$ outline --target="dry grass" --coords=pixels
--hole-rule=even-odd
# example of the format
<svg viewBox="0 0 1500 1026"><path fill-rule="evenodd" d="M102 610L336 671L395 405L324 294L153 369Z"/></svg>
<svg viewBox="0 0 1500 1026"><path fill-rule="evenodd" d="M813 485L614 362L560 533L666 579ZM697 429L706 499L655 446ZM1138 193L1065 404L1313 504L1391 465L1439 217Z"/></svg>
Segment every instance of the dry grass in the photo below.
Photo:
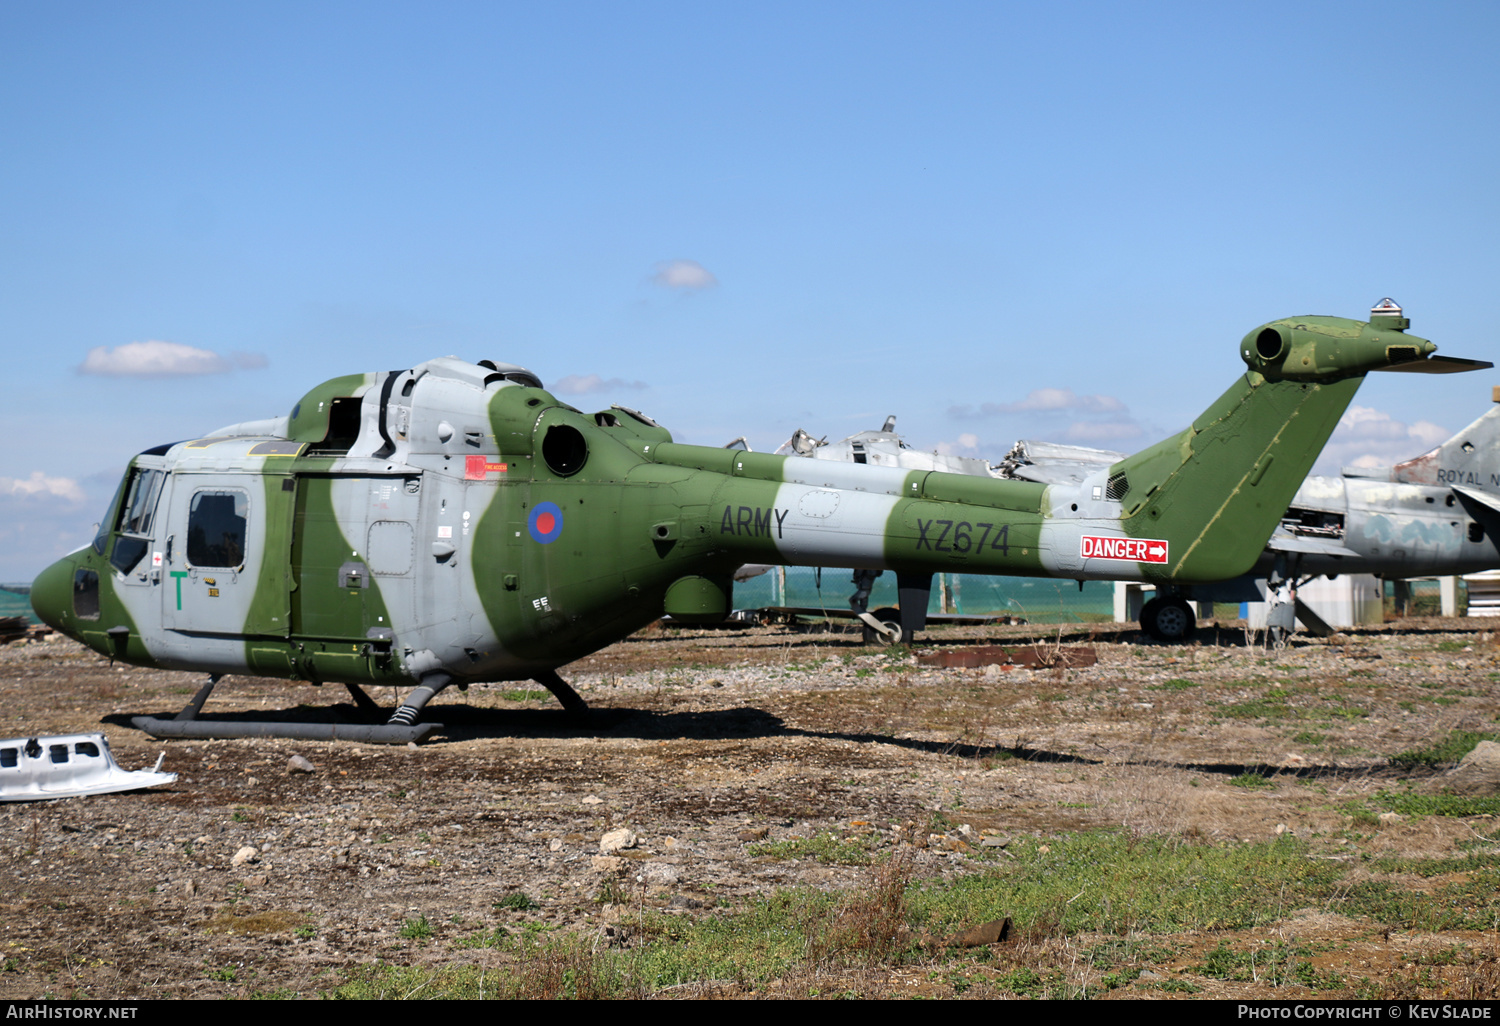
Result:
<svg viewBox="0 0 1500 1026"><path fill-rule="evenodd" d="M807 963L815 967L838 963L881 964L912 945L912 935L907 923L906 893L913 874L913 864L908 852L899 852L870 869L870 885L855 892L833 909L827 918L807 924Z"/></svg>
<svg viewBox="0 0 1500 1026"><path fill-rule="evenodd" d="M253 911L226 908L221 910L206 924L205 929L211 933L229 935L258 935L294 932L307 923L307 915L287 910Z"/></svg>

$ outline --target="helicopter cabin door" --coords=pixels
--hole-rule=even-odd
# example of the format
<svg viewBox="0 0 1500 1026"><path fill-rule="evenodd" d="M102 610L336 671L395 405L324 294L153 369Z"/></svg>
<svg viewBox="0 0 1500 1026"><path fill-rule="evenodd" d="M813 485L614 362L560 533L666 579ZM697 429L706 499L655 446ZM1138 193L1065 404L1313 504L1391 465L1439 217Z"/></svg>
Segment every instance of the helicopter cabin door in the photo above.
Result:
<svg viewBox="0 0 1500 1026"><path fill-rule="evenodd" d="M265 553L263 544L257 544L264 532L264 501L258 501L259 480L241 474L173 473L170 492L163 500L169 510L167 536L162 552L161 582L164 627L186 633L243 636Z"/></svg>

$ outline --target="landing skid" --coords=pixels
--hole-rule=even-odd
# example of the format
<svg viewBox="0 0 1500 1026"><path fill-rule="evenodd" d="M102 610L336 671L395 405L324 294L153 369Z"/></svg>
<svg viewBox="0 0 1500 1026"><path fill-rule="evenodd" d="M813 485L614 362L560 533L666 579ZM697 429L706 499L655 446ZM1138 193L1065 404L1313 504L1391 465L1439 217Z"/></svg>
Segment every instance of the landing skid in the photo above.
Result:
<svg viewBox="0 0 1500 1026"><path fill-rule="evenodd" d="M140 716L132 719L134 726L157 738L218 739L243 738L279 738L299 740L347 740L378 744L398 745L419 742L441 728L442 724L393 725L288 723L269 721L228 721L211 719L182 721Z"/></svg>
<svg viewBox="0 0 1500 1026"><path fill-rule="evenodd" d="M443 726L437 723L415 724L411 721L438 688L429 690L410 713L410 719L396 720L412 707L413 702L424 689L420 687L396 712L387 724L330 724L263 721L235 721L198 718L203 706L219 680L221 675L210 675L187 705L172 719L142 716L132 718L132 724L156 738L222 739L245 738L283 738L299 740L349 740L369 743L398 745L422 741ZM360 711L373 718L385 712L358 685L345 684Z"/></svg>
<svg viewBox="0 0 1500 1026"><path fill-rule="evenodd" d="M247 738L283 738L299 740L348 740L368 743L397 745L420 742L444 727L442 723L416 723L428 701L453 682L446 674L429 674L385 723L338 724L200 719L201 710L222 675L210 675L186 706L172 719L144 716L133 717L132 724L156 738L222 739ZM588 704L554 671L548 671L534 678L552 693L569 713L579 715L588 712ZM384 714L384 710L357 685L345 683L346 687L359 709L372 720Z"/></svg>

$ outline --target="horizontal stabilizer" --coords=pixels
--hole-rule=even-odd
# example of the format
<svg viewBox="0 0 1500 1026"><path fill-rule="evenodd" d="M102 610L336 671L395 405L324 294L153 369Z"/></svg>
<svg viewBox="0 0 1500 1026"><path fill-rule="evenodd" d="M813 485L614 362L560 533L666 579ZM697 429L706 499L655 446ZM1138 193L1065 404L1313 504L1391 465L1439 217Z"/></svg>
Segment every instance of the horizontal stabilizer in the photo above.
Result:
<svg viewBox="0 0 1500 1026"><path fill-rule="evenodd" d="M1496 512L1500 512L1500 496L1483 491L1472 487L1455 485L1452 490L1456 493Z"/></svg>
<svg viewBox="0 0 1500 1026"><path fill-rule="evenodd" d="M1455 373L1492 368L1493 362L1433 355L1425 359L1418 359L1372 369L1382 371L1437 374Z"/></svg>
<svg viewBox="0 0 1500 1026"><path fill-rule="evenodd" d="M1267 541L1267 548L1272 551L1292 553L1311 554L1335 557L1348 557L1359 558L1360 554L1333 541L1286 535L1274 535Z"/></svg>

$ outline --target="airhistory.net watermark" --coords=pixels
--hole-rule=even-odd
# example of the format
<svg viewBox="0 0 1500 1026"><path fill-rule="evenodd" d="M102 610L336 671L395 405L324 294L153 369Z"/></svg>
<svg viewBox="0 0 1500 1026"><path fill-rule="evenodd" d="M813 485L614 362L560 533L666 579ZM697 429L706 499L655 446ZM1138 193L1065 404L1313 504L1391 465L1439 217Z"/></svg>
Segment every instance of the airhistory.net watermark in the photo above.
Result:
<svg viewBox="0 0 1500 1026"><path fill-rule="evenodd" d="M136 1019L137 1005L83 1005L39 1003L11 1003L6 1006L5 1019Z"/></svg>

